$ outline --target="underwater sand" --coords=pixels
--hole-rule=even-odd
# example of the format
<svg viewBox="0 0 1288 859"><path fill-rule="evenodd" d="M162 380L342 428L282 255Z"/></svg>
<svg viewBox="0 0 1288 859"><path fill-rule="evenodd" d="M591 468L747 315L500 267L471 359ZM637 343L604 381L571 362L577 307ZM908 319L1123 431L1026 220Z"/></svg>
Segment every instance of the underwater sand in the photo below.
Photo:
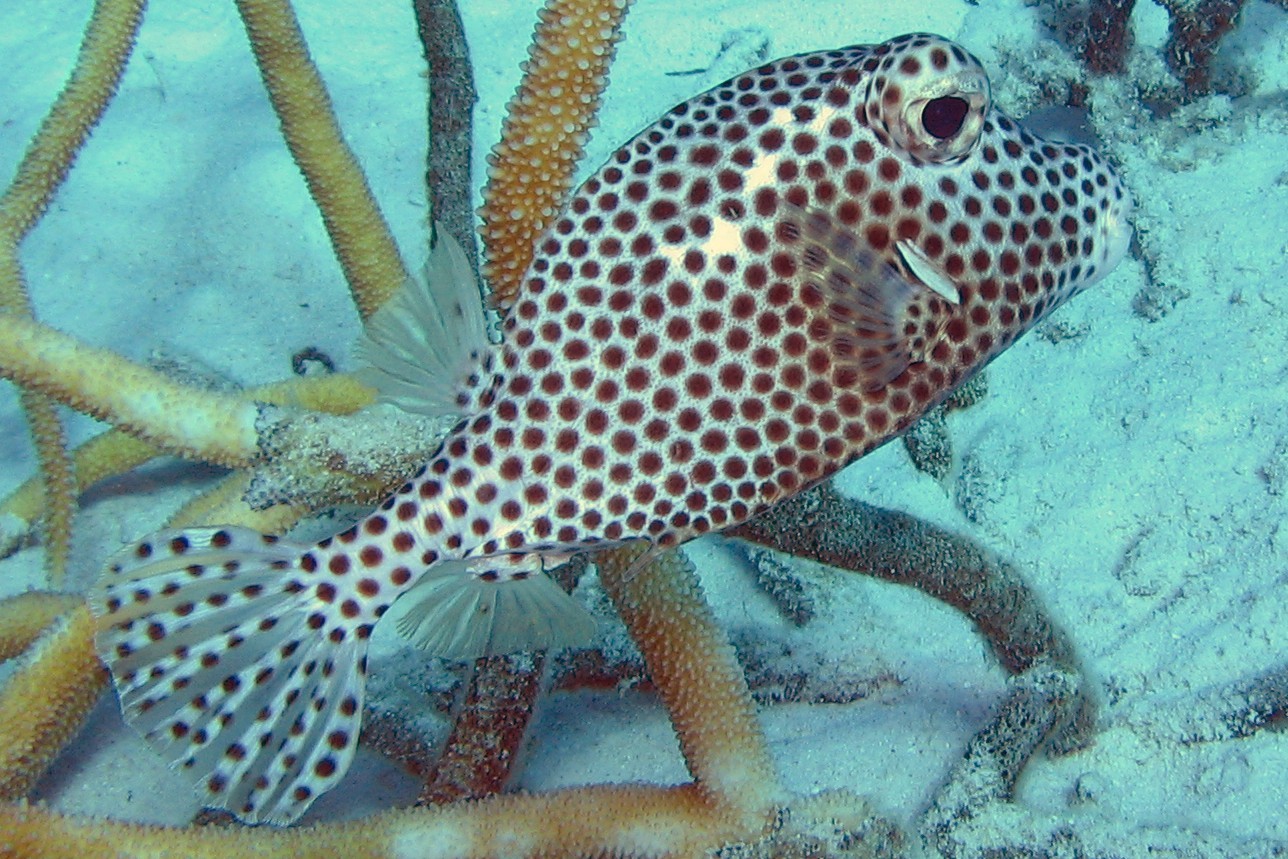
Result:
<svg viewBox="0 0 1288 859"><path fill-rule="evenodd" d="M914 470L900 443L876 451L840 475L843 491L868 502L906 511L975 540L1014 562L1070 634L1101 695L1100 727L1092 747L1065 758L1032 762L1016 799L1034 810L1120 823L1125 830L1174 825L1230 836L1288 839L1288 736L1263 732L1244 739L1183 744L1178 720L1205 689L1274 669L1288 658L1288 17L1281 9L1253 0L1223 51L1219 73L1241 96L1207 98L1159 120L1118 81L1092 84L1095 127L1137 199L1138 249L1105 281L1067 306L988 367L988 397L947 419L957 460L943 482ZM140 361L159 356L247 386L288 376L292 352L315 345L348 367L358 322L313 206L283 145L231 4L170 0L151 7L121 92L21 257L41 320ZM783 641L818 675L898 678L853 705L773 705L760 714L786 786L801 793L842 786L870 796L878 810L906 822L920 809L1004 691L1004 677L962 617L916 593L829 570L804 570L820 600L819 617L799 630L780 619L729 542L712 537L689 545L721 620L737 633ZM668 107L767 57L930 30L959 40L986 64L999 106L1016 116L1038 106L1038 84L1069 69L1030 7L1019 0L915 3L868 13L854 0L637 0L584 172ZM425 242L423 65L408 2L300 2L299 14L348 136L409 262L418 266ZM626 692L551 696L542 706L519 787L534 789L596 781L682 781L686 775L663 710L649 695ZM123 726L110 696L39 788L38 798L69 812L181 824L198 809L189 788ZM0 6L0 173L6 179L69 69L89 2L9 0ZM153 528L212 476L205 470L164 462L92 491L78 523L70 584L85 587L110 552ZM476 166L493 143L536 17L534 1L464 3L477 78ZM416 785L386 764L367 755L340 790L318 802L305 820L354 815L412 800ZM375 699L397 708L431 670L385 635L373 663ZM32 473L32 453L11 386L0 389L0 493ZM1157 5L1141 0L1132 75L1156 77L1167 20ZM42 551L32 546L0 562L0 594L41 586ZM100 431L89 418L69 417L74 441Z"/></svg>

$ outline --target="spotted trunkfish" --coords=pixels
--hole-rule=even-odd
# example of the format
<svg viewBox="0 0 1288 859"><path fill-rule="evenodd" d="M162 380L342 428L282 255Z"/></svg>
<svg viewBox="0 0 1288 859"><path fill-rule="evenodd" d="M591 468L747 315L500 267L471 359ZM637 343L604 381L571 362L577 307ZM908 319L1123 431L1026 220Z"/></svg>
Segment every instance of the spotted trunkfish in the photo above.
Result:
<svg viewBox="0 0 1288 859"><path fill-rule="evenodd" d="M205 801L250 822L290 823L343 776L356 749L372 626L401 597L398 628L430 653L453 658L586 643L594 621L543 572L579 552L643 540L660 549L745 521L896 436L1059 304L1107 275L1129 247L1131 200L1112 168L1087 146L1044 141L992 108L988 78L975 57L939 36L912 33L884 43L789 56L743 74L677 106L622 147L574 193L543 238L502 328L502 343L491 344L469 266L459 248L440 238L423 277L373 320L365 351L387 396L412 407L462 416L427 464L359 524L311 546L230 526L162 531L118 553L90 594L99 652L111 670L126 718L199 787Z"/></svg>

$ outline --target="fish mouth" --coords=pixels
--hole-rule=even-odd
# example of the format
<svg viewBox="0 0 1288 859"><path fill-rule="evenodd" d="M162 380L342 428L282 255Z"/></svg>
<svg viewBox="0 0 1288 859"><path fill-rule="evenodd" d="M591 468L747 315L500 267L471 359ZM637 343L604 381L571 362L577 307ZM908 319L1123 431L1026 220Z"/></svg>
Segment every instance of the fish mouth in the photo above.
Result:
<svg viewBox="0 0 1288 859"><path fill-rule="evenodd" d="M1130 194L1123 188L1121 198L1111 204L1102 221L1102 263L1100 269L1102 275L1111 272L1123 259L1129 250L1134 233L1131 221L1134 210L1134 203Z"/></svg>
<svg viewBox="0 0 1288 859"><path fill-rule="evenodd" d="M1119 265L1129 251L1134 234L1134 229L1131 222L1134 211L1134 203L1127 189L1119 184L1117 198L1112 200L1098 221L1095 233L1093 255L1090 261L1095 264L1089 277L1075 287L1076 292L1080 292L1102 280Z"/></svg>

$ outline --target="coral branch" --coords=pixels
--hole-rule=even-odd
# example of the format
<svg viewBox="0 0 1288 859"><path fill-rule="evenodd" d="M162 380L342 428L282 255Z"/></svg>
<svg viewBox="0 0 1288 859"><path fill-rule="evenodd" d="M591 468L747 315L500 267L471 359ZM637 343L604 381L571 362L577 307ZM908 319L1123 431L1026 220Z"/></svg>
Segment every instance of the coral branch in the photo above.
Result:
<svg viewBox="0 0 1288 859"><path fill-rule="evenodd" d="M329 97L309 53L288 0L239 0L238 5L268 93L281 123L283 135L317 205L361 316L366 319L385 303L409 278L389 229L374 200L364 174L342 136Z"/></svg>
<svg viewBox="0 0 1288 859"><path fill-rule="evenodd" d="M783 502L765 514L725 532L800 557L916 588L962 611L989 642L998 660L1010 674L1021 674L1043 661L1077 674L1081 672L1071 641L1049 616L1012 566L965 540L907 515L878 508L840 496L828 483ZM1089 687L1084 683L1073 723L1062 727L1060 747L1077 745L1092 721L1093 707Z"/></svg>
<svg viewBox="0 0 1288 859"><path fill-rule="evenodd" d="M138 437L172 451L229 466L248 465L258 457L255 428L258 412L257 406L239 399L177 384L164 376L106 350L91 347L39 323L9 314L0 314L0 374L90 415L106 420Z"/></svg>
<svg viewBox="0 0 1288 859"><path fill-rule="evenodd" d="M18 254L19 244L44 214L57 188L62 184L76 156L117 89L142 18L143 0L107 0L97 3L85 33L74 70L30 144L11 183L0 200L0 312L31 316L31 307ZM46 511L46 563L53 585L62 581L70 548L72 520L75 512L74 470L62 426L53 403L38 392L22 391L22 401L36 448L43 480Z"/></svg>
<svg viewBox="0 0 1288 859"><path fill-rule="evenodd" d="M110 430L80 445L73 452L73 498L86 488L103 479L132 469L161 454L156 447L119 431ZM33 527L45 518L47 534L57 531L56 520L61 504L49 502L45 482L36 476L25 481L0 504L0 521L6 524L0 530L0 557L4 557L16 549ZM51 577L51 584L57 587L56 577Z"/></svg>
<svg viewBox="0 0 1288 859"><path fill-rule="evenodd" d="M0 692L0 800L14 800L25 796L54 759L78 731L107 684L108 676L93 647L94 621L82 602L67 615L56 621L36 640L17 669Z"/></svg>
<svg viewBox="0 0 1288 859"><path fill-rule="evenodd" d="M374 391L347 374L291 379L250 389L241 394L245 400L340 415L353 413L374 403ZM83 443L74 452L74 467L77 493L82 492L101 481L127 472L165 453L155 446L118 430L109 430ZM11 516L10 526L0 533L0 558L14 550L22 537L46 510L45 494L40 480L28 479L0 504L0 517ZM217 503L206 501L211 516L229 516L225 518L188 519L189 524L214 521L260 528L270 533L280 533L288 525L278 512L273 519L266 519L260 512L251 517L245 505L231 499ZM233 516L224 503L247 512L245 516Z"/></svg>
<svg viewBox="0 0 1288 859"><path fill-rule="evenodd" d="M1165 54L1169 67L1182 80L1187 94L1192 96L1207 93L1211 88L1211 64L1220 40L1234 27L1244 0L1162 0L1162 5L1167 8L1172 17Z"/></svg>
<svg viewBox="0 0 1288 859"><path fill-rule="evenodd" d="M520 750L536 698L540 692L545 653L520 653L482 659L477 662L465 695L460 702L451 737L418 799L422 803L435 804L479 798L497 793L505 786Z"/></svg>
<svg viewBox="0 0 1288 859"><path fill-rule="evenodd" d="M44 214L54 193L66 177L77 154L102 115L115 92L131 52L143 12L144 0L100 0L95 6L71 76L32 140L11 185L0 200L0 233L6 244L19 242ZM4 283L0 291L9 303L11 283Z"/></svg>
<svg viewBox="0 0 1288 859"><path fill-rule="evenodd" d="M1159 701L1155 695L1141 702L1135 709L1152 714L1162 707L1176 715L1168 723L1167 728L1174 738L1184 744L1215 742L1245 738L1262 731L1284 732L1288 725L1288 664L1282 663L1256 675L1218 684L1198 691L1197 695L1187 695L1183 701ZM1129 716L1126 721L1136 721L1135 716ZM1147 716L1140 722L1149 722Z"/></svg>
<svg viewBox="0 0 1288 859"><path fill-rule="evenodd" d="M1029 811L1012 801L1013 790L1024 766L1041 744L1045 735L1072 717L1078 706L1077 677L1060 668L1040 665L1010 680L1010 691L991 720L972 738L962 759L954 767L915 825L926 855L955 859L966 857L1029 857L1074 856L1090 859L1154 859L1161 856L1201 856L1205 859L1237 859L1288 855L1288 844L1267 838L1241 839L1234 835L1201 832L1175 827L1145 827L1130 831L1117 821L1100 819L1096 814L1071 815L1067 809L1050 815Z"/></svg>
<svg viewBox="0 0 1288 859"><path fill-rule="evenodd" d="M1136 0L1091 0L1083 42L1079 47L1081 57L1089 70L1098 74L1118 74L1124 70L1126 57L1130 44L1130 18Z"/></svg>
<svg viewBox="0 0 1288 859"><path fill-rule="evenodd" d="M1042 666L1012 678L1009 692L988 724L975 735L922 816L918 829L932 840L940 840L938 846L945 856L958 854L944 848L952 830L993 803L1010 802L1020 773L1058 723L1077 692L1078 677L1058 668Z"/></svg>
<svg viewBox="0 0 1288 859"><path fill-rule="evenodd" d="M1245 0L1159 0L1170 16L1169 37L1164 52L1168 66L1182 82L1184 99L1191 99L1212 90L1211 67L1220 40L1235 27ZM1122 74L1126 67L1126 59L1131 43L1130 19L1136 0L1091 0L1085 23L1073 36L1077 50L1087 68L1095 74Z"/></svg>
<svg viewBox="0 0 1288 859"><path fill-rule="evenodd" d="M479 258L474 214L470 202L473 188L471 158L474 137L472 120L477 94L462 22L454 0L415 0L414 5L429 72L429 105L430 141L428 156L427 185L433 221L439 221L463 249L472 264Z"/></svg>
<svg viewBox="0 0 1288 859"><path fill-rule="evenodd" d="M281 830L220 827L172 828L80 819L25 805L0 805L0 846L9 859L115 859L173 857L180 859L312 859L427 856L461 859L616 856L643 859L668 856L699 856L742 835L724 821L712 819L700 793L692 785L678 788L594 787L530 795L515 795L388 813L350 823Z"/></svg>
<svg viewBox="0 0 1288 859"><path fill-rule="evenodd" d="M44 503L44 538L46 549L46 569L50 585L59 588L64 582L67 562L71 552L71 538L76 509L75 472L62 423L57 413L56 401L36 391L22 390L20 396L36 451Z"/></svg>
<svg viewBox="0 0 1288 859"><path fill-rule="evenodd" d="M10 659L25 651L47 627L58 617L70 611L83 603L82 598L72 595L38 591L30 591L0 601L0 661Z"/></svg>
<svg viewBox="0 0 1288 859"><path fill-rule="evenodd" d="M543 9L519 88L509 103L501 139L488 157L489 177L480 211L486 260L483 271L492 288L492 299L499 308L509 306L532 259L535 243L561 209L572 184L574 170L597 115L610 64L629 3L625 0L550 0Z"/></svg>
<svg viewBox="0 0 1288 859"><path fill-rule="evenodd" d="M754 831L767 823L767 816L783 797L754 710L751 696L731 645L712 616L689 562L677 551L651 556L652 549L630 546L607 553L597 559L601 579L644 659L674 726L688 768L705 797L744 829Z"/></svg>
<svg viewBox="0 0 1288 859"><path fill-rule="evenodd" d="M181 528L210 523L217 523L252 528L265 533L283 534L314 510L306 505L277 504L261 509L252 508L245 500L251 483L250 474L239 472L228 476L211 489L188 501L167 521L167 527Z"/></svg>

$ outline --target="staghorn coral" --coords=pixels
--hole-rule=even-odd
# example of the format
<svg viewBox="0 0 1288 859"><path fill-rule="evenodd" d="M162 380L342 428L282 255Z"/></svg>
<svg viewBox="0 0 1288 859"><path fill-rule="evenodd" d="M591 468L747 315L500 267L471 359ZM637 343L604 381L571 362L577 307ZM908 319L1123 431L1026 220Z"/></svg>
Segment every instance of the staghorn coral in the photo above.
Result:
<svg viewBox="0 0 1288 859"><path fill-rule="evenodd" d="M296 381L241 397L194 388L104 350L95 349L14 313L1 316L4 373L23 384L25 390L46 392L79 409L105 419L160 450L149 450L134 443L97 443L84 447L79 466L98 480L136 465L164 451L229 466L258 465L290 430L291 416L259 426L265 402L350 413L372 401L371 391L344 378ZM359 171L336 134L320 79L308 76L301 42L290 42L292 23L289 7L275 2L246 3L246 24L271 93L283 112L283 131L298 141L294 151L316 197L328 206L326 219L360 308L375 305L406 277ZM81 51L81 66L99 73L77 71L33 143L5 199L5 216L32 225L40 214L29 200L48 200L97 117L107 105L130 50L140 11L137 7L101 4L89 25ZM13 497L5 505L9 513L31 513L34 500L53 513L63 503L46 489L42 499ZM260 516L240 504L220 509L226 519L246 519L261 525L282 521L279 510ZM400 462L364 492L377 493L408 466ZM85 118L73 123L60 117L63 104L80 105ZM327 449L334 430L328 428L313 439ZM297 461L293 480L317 469ZM338 450L330 461L361 461ZM47 162L62 164L61 170L29 168ZM311 122L301 116L311 110L323 121ZM350 497L365 494L348 487ZM79 85L88 76L93 86Z"/></svg>
<svg viewBox="0 0 1288 859"><path fill-rule="evenodd" d="M0 800L15 801L28 794L50 763L78 731L107 684L108 677L93 648L94 621L82 604L53 619L30 645L0 694ZM8 614L28 611L28 594L0 604L0 621Z"/></svg>
<svg viewBox="0 0 1288 859"><path fill-rule="evenodd" d="M487 259L483 272L491 284L493 301L501 308L511 303L531 259L536 240L558 213L572 185L573 172L595 120L622 19L629 5L627 0L603 3L589 16L580 2L555 0L542 9L536 34L523 67L524 77L508 107L502 137L489 158L488 186L480 213L484 222L482 230ZM548 110L550 97L560 99L560 109L553 113Z"/></svg>
<svg viewBox="0 0 1288 859"><path fill-rule="evenodd" d="M89 23L82 52L66 86L34 138L0 202L0 313L17 317L33 316L18 247L48 209L55 191L64 180L74 159L117 87L142 16L141 0L121 0L98 5ZM35 389L26 387L21 395L41 463L46 519L47 567L55 584L62 583L70 547L76 477L54 402Z"/></svg>

